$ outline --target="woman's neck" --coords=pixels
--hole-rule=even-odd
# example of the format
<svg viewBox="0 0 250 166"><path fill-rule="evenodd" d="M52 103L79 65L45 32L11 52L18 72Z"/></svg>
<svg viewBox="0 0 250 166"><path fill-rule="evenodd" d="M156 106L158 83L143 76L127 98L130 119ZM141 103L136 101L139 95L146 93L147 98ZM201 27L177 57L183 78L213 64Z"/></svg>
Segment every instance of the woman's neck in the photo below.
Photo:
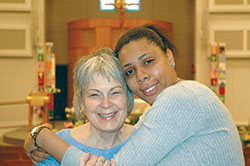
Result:
<svg viewBox="0 0 250 166"><path fill-rule="evenodd" d="M89 123L87 123L72 130L71 134L73 138L82 143L89 146L101 149L109 149L119 145L120 144L124 141L131 135L133 131L133 127L129 125L123 125L121 129L115 132L109 133L107 133L101 132L94 127Z"/></svg>

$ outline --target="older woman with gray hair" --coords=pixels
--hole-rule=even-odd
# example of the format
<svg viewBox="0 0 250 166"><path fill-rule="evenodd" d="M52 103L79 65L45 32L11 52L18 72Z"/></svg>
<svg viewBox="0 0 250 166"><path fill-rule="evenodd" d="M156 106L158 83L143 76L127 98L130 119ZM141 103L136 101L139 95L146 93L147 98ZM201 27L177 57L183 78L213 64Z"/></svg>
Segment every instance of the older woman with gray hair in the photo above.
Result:
<svg viewBox="0 0 250 166"><path fill-rule="evenodd" d="M102 163L104 160L99 159L97 162L97 156L102 156L109 162L113 157L126 143L135 132L134 127L124 123L127 116L131 111L133 109L134 103L133 93L128 88L125 81L124 73L117 58L113 55L113 51L109 48L105 47L95 51L91 54L83 57L76 62L74 69L74 108L79 119L82 119L82 115L85 114L89 121L89 122L72 129L63 129L56 134L69 144L87 153L90 152L92 156L96 156L96 162ZM39 165L60 165L61 158L57 158L57 154L52 155L56 158L50 156L41 161L42 158L38 157L42 153L40 149L44 147L44 142L50 142L53 146L55 148L57 142L53 143L53 139L49 139L51 134L49 130L48 131L44 125L36 128L26 140L24 147L26 150L28 155L32 160L35 163ZM33 140L34 141L37 146L33 146ZM48 141L43 141L44 137ZM63 151L59 151L57 153L59 154Z"/></svg>

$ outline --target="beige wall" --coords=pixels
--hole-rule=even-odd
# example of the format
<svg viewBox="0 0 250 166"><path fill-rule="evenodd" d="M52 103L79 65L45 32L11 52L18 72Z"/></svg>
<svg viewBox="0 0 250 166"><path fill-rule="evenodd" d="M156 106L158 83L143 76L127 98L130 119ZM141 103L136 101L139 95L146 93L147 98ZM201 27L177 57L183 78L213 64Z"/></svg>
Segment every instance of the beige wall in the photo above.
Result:
<svg viewBox="0 0 250 166"><path fill-rule="evenodd" d="M26 5L22 8L17 7L13 6L13 2L10 7L2 7L0 3L0 27L14 27L16 28L24 26L30 26L30 33L28 33L29 37L24 40L30 39L30 46L31 54L23 55L17 55L21 52L14 53L11 55L6 55L1 53L0 58L0 102L13 101L24 101L27 95L31 92L32 88L37 85L37 66L35 54L35 45L44 40L44 35L41 35L44 33L43 28L44 27L40 21L43 21L43 1L34 1L31 5L30 9L26 9ZM15 41L12 48L9 44L7 48L11 48L23 49L23 46L21 47L16 46L21 36L15 36L14 39ZM10 41L8 38L12 36L10 35L4 36L6 37L0 36L1 42ZM7 46L2 44L0 49L0 53L3 48ZM15 51L14 49L9 52ZM18 3L20 1L14 1Z"/></svg>
<svg viewBox="0 0 250 166"><path fill-rule="evenodd" d="M35 46L44 41L44 15L46 22L46 41L50 42L54 42L54 47L57 64L67 64L68 48L68 37L67 26L68 22L81 19L107 17L119 17L119 12L115 11L109 12L103 12L99 11L99 0L75 0L71 1L67 0L49 0L45 1L41 0L32 1L32 11L12 12L0 10L0 24L27 24L31 25L32 56L23 58L15 57L0 57L0 102L20 100L25 100L25 97L29 94L33 87L37 85L37 64L35 52ZM191 66L193 59L193 0L179 0L178 3L171 0L141 0L141 11L137 12L130 12L126 13L126 17L143 18L154 19L168 21L173 23L173 35L174 41L179 51L179 60L177 64L177 70L181 78L192 79ZM43 12L43 2L46 2L46 13Z"/></svg>
<svg viewBox="0 0 250 166"><path fill-rule="evenodd" d="M141 10L138 12L127 12L125 17L132 18L144 18L168 21L173 23L173 39L176 46L179 52L178 60L177 65L177 71L182 78L189 79L194 78L191 72L191 68L193 61L193 12L194 7L193 0L179 0L177 5L176 1L169 0L141 0ZM55 43L55 51L57 64L67 64L68 44L67 23L71 21L90 18L119 17L119 11L99 11L99 0L76 0L72 1L64 0L54 0L52 1L47 1L46 19L47 27L47 41L51 41Z"/></svg>
<svg viewBox="0 0 250 166"><path fill-rule="evenodd" d="M36 69L35 62L34 58L0 58L0 75L1 79L0 84L0 102L11 101L25 100L26 95L28 95L31 90L32 87L37 83L36 78Z"/></svg>
<svg viewBox="0 0 250 166"><path fill-rule="evenodd" d="M242 7L232 5L227 5L221 6L215 10L216 8L211 5L209 9L209 3L214 1L212 0L196 0L196 5L195 9L196 11L195 18L196 22L195 27L195 62L197 70L195 75L195 79L210 87L210 43L215 41L211 40L214 38L213 27L219 27L221 32L225 32L230 39L225 38L221 41L225 42L226 46L225 48L226 62L226 79L225 104L231 113L233 118L237 125L248 125L250 117L250 101L250 86L250 48L246 49L242 49L247 42L242 35L245 29L250 30L250 8ZM244 1L235 1L221 0L220 2L229 3L233 3L235 2L240 3ZM240 42L240 49L234 47L239 45ZM229 34L227 30L231 30ZM236 33L238 35L231 36ZM248 35L243 35L246 37Z"/></svg>

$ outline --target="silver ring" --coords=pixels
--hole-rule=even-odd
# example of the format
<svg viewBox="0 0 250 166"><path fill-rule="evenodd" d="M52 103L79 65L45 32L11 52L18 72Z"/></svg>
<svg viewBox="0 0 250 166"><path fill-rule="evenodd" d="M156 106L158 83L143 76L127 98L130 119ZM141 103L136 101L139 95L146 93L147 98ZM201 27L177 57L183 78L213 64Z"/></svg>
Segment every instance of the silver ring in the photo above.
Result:
<svg viewBox="0 0 250 166"><path fill-rule="evenodd" d="M99 165L103 165L104 161L103 159L99 159L97 160L98 164Z"/></svg>

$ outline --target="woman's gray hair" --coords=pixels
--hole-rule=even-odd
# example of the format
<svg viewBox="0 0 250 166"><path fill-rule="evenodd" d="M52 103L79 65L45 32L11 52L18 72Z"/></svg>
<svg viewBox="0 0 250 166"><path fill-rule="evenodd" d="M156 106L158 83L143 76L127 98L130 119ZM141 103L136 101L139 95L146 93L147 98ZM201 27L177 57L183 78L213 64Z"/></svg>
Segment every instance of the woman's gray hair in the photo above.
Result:
<svg viewBox="0 0 250 166"><path fill-rule="evenodd" d="M100 75L109 80L114 79L112 80L119 81L124 88L127 92L128 98L128 112L129 114L132 110L134 106L134 99L132 91L127 87L124 71L123 70L118 59L114 56L114 53L112 49L107 47L105 47L100 49L96 50L89 55L88 56L84 56L77 61L74 67L74 96L73 103L76 114L79 120L82 120L80 111L80 106L83 102L83 96L84 92L93 78L93 76L96 72L99 76Z"/></svg>

